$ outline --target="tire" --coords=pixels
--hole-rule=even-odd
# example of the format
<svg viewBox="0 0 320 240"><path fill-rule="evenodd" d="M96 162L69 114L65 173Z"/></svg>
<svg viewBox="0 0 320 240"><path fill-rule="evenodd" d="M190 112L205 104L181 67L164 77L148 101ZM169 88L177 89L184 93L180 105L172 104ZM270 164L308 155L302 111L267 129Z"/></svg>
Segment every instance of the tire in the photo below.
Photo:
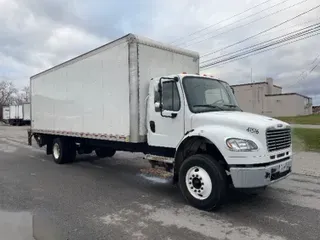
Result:
<svg viewBox="0 0 320 240"><path fill-rule="evenodd" d="M194 207L199 209L208 211L216 209L220 207L224 201L226 196L227 190L227 179L226 174L224 170L220 164L214 158L209 155L199 154L188 157L182 164L179 171L179 186L182 193L188 203Z"/></svg>
<svg viewBox="0 0 320 240"><path fill-rule="evenodd" d="M68 139L65 139L57 138L53 140L52 147L52 153L53 159L55 163L60 164L70 163L74 161L76 156L76 147L74 142L72 141L68 141Z"/></svg>
<svg viewBox="0 0 320 240"><path fill-rule="evenodd" d="M101 149L96 149L95 152L98 158L114 157L113 156L115 155L116 151L116 150L109 148L99 148Z"/></svg>

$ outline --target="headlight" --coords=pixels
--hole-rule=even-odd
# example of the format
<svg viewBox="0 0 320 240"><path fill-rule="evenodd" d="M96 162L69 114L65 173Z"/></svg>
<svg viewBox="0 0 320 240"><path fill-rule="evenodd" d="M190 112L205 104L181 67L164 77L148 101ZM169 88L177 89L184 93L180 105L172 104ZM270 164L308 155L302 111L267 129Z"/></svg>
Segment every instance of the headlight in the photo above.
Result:
<svg viewBox="0 0 320 240"><path fill-rule="evenodd" d="M226 144L229 149L229 150L234 151L253 151L258 149L258 147L253 141L249 140L241 139L231 138L226 140Z"/></svg>

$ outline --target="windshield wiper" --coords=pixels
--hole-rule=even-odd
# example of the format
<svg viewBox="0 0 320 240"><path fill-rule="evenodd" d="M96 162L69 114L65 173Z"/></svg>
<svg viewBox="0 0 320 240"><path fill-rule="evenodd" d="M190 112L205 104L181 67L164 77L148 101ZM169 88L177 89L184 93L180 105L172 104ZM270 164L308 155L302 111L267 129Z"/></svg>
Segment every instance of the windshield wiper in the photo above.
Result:
<svg viewBox="0 0 320 240"><path fill-rule="evenodd" d="M216 105L206 104L202 104L198 105L193 105L193 107L208 107L217 109L221 110L225 110L224 109Z"/></svg>
<svg viewBox="0 0 320 240"><path fill-rule="evenodd" d="M238 106L237 105L227 104L222 105L224 106L236 108L238 108Z"/></svg>
<svg viewBox="0 0 320 240"><path fill-rule="evenodd" d="M242 113L243 111L239 106L230 104L224 104L223 106L229 107L232 108L238 108Z"/></svg>

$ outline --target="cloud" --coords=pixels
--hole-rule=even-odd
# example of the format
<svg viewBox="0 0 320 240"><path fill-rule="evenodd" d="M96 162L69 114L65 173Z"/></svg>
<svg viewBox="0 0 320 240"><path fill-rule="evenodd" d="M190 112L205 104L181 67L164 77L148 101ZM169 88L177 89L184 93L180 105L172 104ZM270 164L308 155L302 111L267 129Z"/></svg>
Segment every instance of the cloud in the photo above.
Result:
<svg viewBox="0 0 320 240"><path fill-rule="evenodd" d="M82 0L72 0L68 1L58 0L0 0L0 80L4 77L14 79L17 84L22 86L28 82L26 77L94 48L131 32L169 43L179 38L173 45L186 46L203 54L213 51L217 52L202 58L203 61L229 53L295 30L320 21L319 16L320 8L274 29L249 40L220 51L218 50L271 27L317 5L318 0L292 0L284 2L273 0L267 2L235 18L216 24L220 21L265 1L266 0L236 0L212 1L208 0L192 1L179 0L173 1L166 0L108 1L93 0L89 2ZM260 81L268 77L273 77L276 84L283 86L285 91L298 91L304 94L320 96L320 91L318 81L320 77L320 67L315 69L306 79L298 81L302 71L309 71L312 62L320 52L315 52L320 38L315 37L240 60L217 66L205 71L227 81L231 84L247 82L251 80L251 68L254 81ZM189 34L206 27L207 29L193 35ZM260 11L260 13L246 19L240 19ZM268 10L263 10L276 4L279 4ZM298 6L290 7L298 2ZM285 8L289 9L274 13ZM213 27L207 26L217 24Z"/></svg>

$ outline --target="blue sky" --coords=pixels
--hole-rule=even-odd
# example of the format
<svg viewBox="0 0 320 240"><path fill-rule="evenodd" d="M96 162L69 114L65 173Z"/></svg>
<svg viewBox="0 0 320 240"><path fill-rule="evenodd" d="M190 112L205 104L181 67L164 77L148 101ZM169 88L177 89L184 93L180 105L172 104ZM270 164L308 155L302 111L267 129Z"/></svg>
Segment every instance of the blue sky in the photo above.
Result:
<svg viewBox="0 0 320 240"><path fill-rule="evenodd" d="M21 87L27 84L29 76L77 55L92 49L131 32L157 40L169 43L179 38L182 38L174 44L197 51L202 55L210 51L215 50L236 42L294 16L319 4L318 0L223 0L201 0L197 1L179 0L172 1L166 0L107 1L97 0L88 1L80 0L0 0L0 80L8 79L14 81L17 86ZM320 52L319 46L320 36L316 37L248 58L206 70L214 75L227 81L231 84L249 82L252 67L254 81L262 81L268 77L273 77L276 84L283 86L285 92L296 91L313 97L320 94L320 67L316 69L302 81L298 81L303 71L307 73L312 66L311 64ZM306 15L262 35L228 49L209 56L214 57L240 49L320 21L320 7ZM263 2L260 6L240 16L221 23L213 27L208 27L222 20ZM264 19L258 19L280 10L280 12ZM190 36L194 32L207 26L206 30ZM239 19L256 13L256 15L243 21ZM257 21L244 27L239 27L253 20ZM320 97L316 97L314 102L320 104ZM227 33L221 33L226 30L231 30ZM211 36L221 34L215 38ZM296 3L295 7L289 7Z"/></svg>

